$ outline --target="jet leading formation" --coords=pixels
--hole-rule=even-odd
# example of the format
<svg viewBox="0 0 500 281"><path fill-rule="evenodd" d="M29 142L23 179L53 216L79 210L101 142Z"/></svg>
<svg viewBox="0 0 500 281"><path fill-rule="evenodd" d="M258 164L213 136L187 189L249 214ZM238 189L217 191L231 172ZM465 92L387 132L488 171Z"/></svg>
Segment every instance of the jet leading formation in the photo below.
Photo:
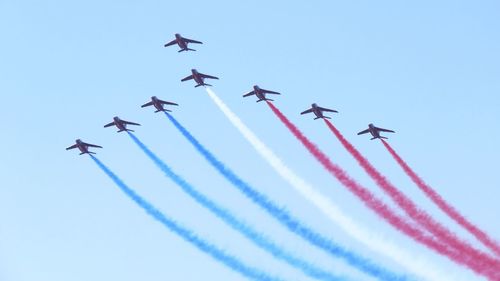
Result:
<svg viewBox="0 0 500 281"><path fill-rule="evenodd" d="M189 51L197 51L194 49L192 49L188 47L189 42L190 43L199 44L203 44L202 42L186 38L182 37L180 34L176 33L175 35L175 39L164 45L164 47L168 47L173 45L176 44L181 48L178 52Z"/></svg>
<svg viewBox="0 0 500 281"><path fill-rule="evenodd" d="M196 51L187 45L189 44L204 44L200 41L186 38L177 33L175 35L175 39L165 44L164 47L168 47L177 44L180 49L178 52L189 51ZM196 83L195 87L204 86L212 86L212 85L205 83L205 79L213 79L218 80L218 77L201 73L195 69L191 69L191 74L181 80L182 82L190 80L194 80ZM153 95L150 101L140 106L143 108L152 106L156 109L154 113L163 112L172 112L164 107L166 105L178 106L177 103L162 100ZM258 98L256 102L267 101L274 101L266 97L267 94L282 95L278 92L264 89L254 84L252 91L243 95L243 97L246 97L254 95ZM320 119L331 119L331 117L325 116L324 112L338 113L338 111L318 106L316 103L313 103L310 108L300 113L302 115L312 113L316 116L313 120ZM133 130L128 129L126 125L132 125L139 126L141 124L123 120L116 116L115 115L112 122L104 125L105 128L115 126L118 128L118 132L128 131L133 132ZM371 140L376 139L388 139L385 137L380 135L380 132L387 132L394 133L394 131L377 127L372 124L369 124L367 129L358 133L358 135L369 133L372 135ZM83 142L81 139L77 139L73 145L65 149L68 150L78 148L82 154L96 154L93 152L89 151L89 147L102 148L101 146Z"/></svg>

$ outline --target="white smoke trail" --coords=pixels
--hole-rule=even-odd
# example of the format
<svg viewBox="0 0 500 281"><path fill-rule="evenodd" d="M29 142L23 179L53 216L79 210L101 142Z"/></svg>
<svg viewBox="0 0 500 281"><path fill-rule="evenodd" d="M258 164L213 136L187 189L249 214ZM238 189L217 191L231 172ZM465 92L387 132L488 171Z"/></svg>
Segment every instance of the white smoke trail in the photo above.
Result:
<svg viewBox="0 0 500 281"><path fill-rule="evenodd" d="M310 185L292 171L245 125L237 115L230 110L227 106L210 88L206 88L208 95L229 120L262 157L272 166L275 171L297 191L325 214L331 220L352 237L357 240L369 249L390 258L395 262L404 267L412 273L427 280L439 281L448 280L457 280L451 278L450 274L442 272L429 263L422 257L417 257L400 248L380 235L363 228L357 224L340 210L332 201L317 191Z"/></svg>

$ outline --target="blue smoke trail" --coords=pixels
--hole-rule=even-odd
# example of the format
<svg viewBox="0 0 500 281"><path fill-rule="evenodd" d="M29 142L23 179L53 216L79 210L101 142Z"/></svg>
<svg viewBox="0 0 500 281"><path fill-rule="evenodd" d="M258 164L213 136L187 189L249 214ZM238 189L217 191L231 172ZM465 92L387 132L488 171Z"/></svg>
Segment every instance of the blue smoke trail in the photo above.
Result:
<svg viewBox="0 0 500 281"><path fill-rule="evenodd" d="M336 276L313 265L302 259L295 257L268 239L258 232L235 217L227 210L219 206L197 190L176 173L132 133L127 132L132 139L141 149L164 173L168 177L184 191L201 205L206 208L233 228L241 233L261 248L267 251L277 258L283 260L295 268L299 269L307 275L314 278L327 281L345 280Z"/></svg>
<svg viewBox="0 0 500 281"><path fill-rule="evenodd" d="M177 234L187 241L195 246L200 250L208 254L220 262L250 279L262 281L281 281L281 279L268 275L268 274L246 265L236 258L223 252L223 251L203 240L187 229L179 225L174 221L167 217L129 187L105 165L98 159L94 156L90 155L100 169L106 173L113 181L125 194L142 208L151 216L173 232Z"/></svg>
<svg viewBox="0 0 500 281"><path fill-rule="evenodd" d="M292 232L298 235L313 245L322 249L328 253L343 259L350 265L355 267L365 273L382 280L409 280L407 277L398 275L373 263L366 259L342 247L303 224L299 219L295 218L285 210L274 203L264 195L255 190L248 184L238 177L233 171L228 168L220 161L207 149L185 128L169 113L165 112L167 117L182 134L210 164L231 183L255 203L260 206Z"/></svg>

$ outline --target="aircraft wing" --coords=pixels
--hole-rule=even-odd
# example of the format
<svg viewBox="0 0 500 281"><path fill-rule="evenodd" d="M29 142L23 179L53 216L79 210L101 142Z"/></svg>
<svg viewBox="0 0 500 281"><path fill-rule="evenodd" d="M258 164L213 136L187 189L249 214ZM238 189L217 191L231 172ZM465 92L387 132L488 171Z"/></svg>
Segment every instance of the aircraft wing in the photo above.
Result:
<svg viewBox="0 0 500 281"><path fill-rule="evenodd" d="M365 134L369 132L369 129L365 129L367 130L364 130L358 133L357 135Z"/></svg>
<svg viewBox="0 0 500 281"><path fill-rule="evenodd" d="M183 38L185 42L189 43L202 44L204 44L200 41L197 41L192 39L184 38Z"/></svg>
<svg viewBox="0 0 500 281"><path fill-rule="evenodd" d="M247 97L255 94L255 91L252 91L248 93L243 95L243 97Z"/></svg>
<svg viewBox="0 0 500 281"><path fill-rule="evenodd" d="M263 93L270 94L275 94L280 95L280 93L278 92L268 90L262 89L261 89Z"/></svg>
<svg viewBox="0 0 500 281"><path fill-rule="evenodd" d="M149 102L141 106L143 108L148 106L152 106L153 104L152 100L151 102Z"/></svg>
<svg viewBox="0 0 500 281"><path fill-rule="evenodd" d="M114 122L110 122L112 123L109 123L103 126L106 128L107 127L114 126L115 125Z"/></svg>
<svg viewBox="0 0 500 281"><path fill-rule="evenodd" d="M180 80L182 81L182 82L193 79L193 75L190 75L186 77Z"/></svg>
<svg viewBox="0 0 500 281"><path fill-rule="evenodd" d="M176 103L166 101L160 100L159 101L163 104L165 104L178 106L178 104Z"/></svg>
<svg viewBox="0 0 500 281"><path fill-rule="evenodd" d="M213 76L200 73L200 76L204 77L202 78L217 79L217 80L220 78Z"/></svg>
<svg viewBox="0 0 500 281"><path fill-rule="evenodd" d="M74 149L77 148L77 144L73 145L69 147L66 148L66 150Z"/></svg>
<svg viewBox="0 0 500 281"><path fill-rule="evenodd" d="M98 148L102 148L102 146L92 144L86 143L84 143L86 146Z"/></svg>
<svg viewBox="0 0 500 281"><path fill-rule="evenodd" d="M313 112L313 108L311 108L302 112L301 111L301 115L306 114Z"/></svg>
<svg viewBox="0 0 500 281"><path fill-rule="evenodd" d="M130 125L135 125L140 126L140 124L128 121L126 121L122 120L123 123Z"/></svg>
<svg viewBox="0 0 500 281"><path fill-rule="evenodd" d="M326 108L320 107L319 106L320 110L327 112L331 112L338 113L338 111Z"/></svg>
<svg viewBox="0 0 500 281"><path fill-rule="evenodd" d="M377 130L379 131L386 132L395 133L395 131L381 128L376 127Z"/></svg>
<svg viewBox="0 0 500 281"><path fill-rule="evenodd" d="M173 45L177 43L177 42L174 38L174 40L170 42L165 44L164 47L172 46Z"/></svg>

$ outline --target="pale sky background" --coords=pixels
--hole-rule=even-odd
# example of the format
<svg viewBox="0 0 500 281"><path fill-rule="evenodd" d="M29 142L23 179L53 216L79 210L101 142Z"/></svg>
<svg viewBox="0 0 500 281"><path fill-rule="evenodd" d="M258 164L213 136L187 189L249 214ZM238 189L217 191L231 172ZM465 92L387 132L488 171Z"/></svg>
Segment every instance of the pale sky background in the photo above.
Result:
<svg viewBox="0 0 500 281"><path fill-rule="evenodd" d="M275 174L221 114L203 89L179 81L193 69L222 78L213 82L215 91L291 168L325 194L361 224L388 237L403 248L439 267L474 280L480 278L417 244L382 222L336 181L305 151L263 103L255 104L255 98L241 98L254 84L283 93L274 103L334 160L375 193L384 196L321 122L298 114L313 102L341 111L332 118L337 127L397 186L446 225L473 244L482 247L443 214L411 182L378 142L355 134L371 123L397 131L388 140L410 165L451 204L496 239L500 239L500 180L498 176L500 103L500 22L498 1L323 1L138 1L26 1L0 0L0 84L2 129L0 172L0 281L175 280L246 280L165 229L124 196L87 156L63 150L78 138L104 146L96 155L133 188L174 219L245 262L288 280L309 280L303 274L263 252L186 196L147 159L126 135L102 127L116 115L142 124L136 135L181 175L203 192L294 253L335 272L361 280L371 280L311 246L290 233L232 187L200 157L163 115L139 107L153 95L181 104L172 114L237 174L311 226L346 247L401 274L405 270L347 236ZM177 32L205 43L192 46L199 51L178 54L176 47L162 48Z"/></svg>

